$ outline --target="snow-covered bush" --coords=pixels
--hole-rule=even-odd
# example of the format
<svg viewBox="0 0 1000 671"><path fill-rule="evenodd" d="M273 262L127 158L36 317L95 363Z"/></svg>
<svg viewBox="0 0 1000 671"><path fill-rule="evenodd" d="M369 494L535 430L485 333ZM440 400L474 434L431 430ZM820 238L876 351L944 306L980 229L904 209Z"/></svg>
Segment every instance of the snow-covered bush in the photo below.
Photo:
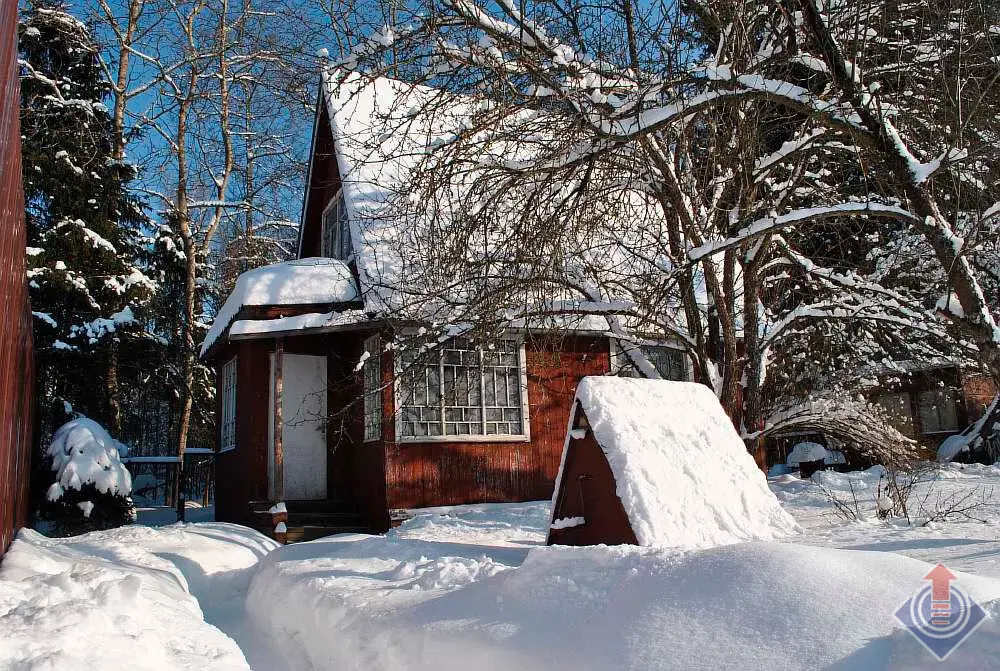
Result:
<svg viewBox="0 0 1000 671"><path fill-rule="evenodd" d="M810 441L796 443L792 451L788 456L786 462L790 466L798 466L804 462L812 462L826 459L828 453L825 446Z"/></svg>
<svg viewBox="0 0 1000 671"><path fill-rule="evenodd" d="M46 460L57 479L49 487L40 511L41 519L54 523L56 533L68 535L98 529L110 528L134 522L135 510L131 497L132 480L129 472L121 461L120 452L125 446L112 438L100 424L88 418L80 417L67 422L55 432L45 454Z"/></svg>

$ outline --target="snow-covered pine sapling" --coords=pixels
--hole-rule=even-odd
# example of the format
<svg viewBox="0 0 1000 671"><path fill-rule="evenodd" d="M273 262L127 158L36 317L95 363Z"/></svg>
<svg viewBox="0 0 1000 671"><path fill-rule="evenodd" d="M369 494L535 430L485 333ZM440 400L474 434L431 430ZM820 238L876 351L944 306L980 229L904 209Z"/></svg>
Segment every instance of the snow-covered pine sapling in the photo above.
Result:
<svg viewBox="0 0 1000 671"><path fill-rule="evenodd" d="M55 535L72 535L93 530L111 528L131 523L135 520L135 510L131 497L132 477L120 458L121 443L113 439L102 426L88 418L80 417L66 423L55 432L45 454L46 463L55 474L55 480L49 487L40 508L40 519L53 523Z"/></svg>

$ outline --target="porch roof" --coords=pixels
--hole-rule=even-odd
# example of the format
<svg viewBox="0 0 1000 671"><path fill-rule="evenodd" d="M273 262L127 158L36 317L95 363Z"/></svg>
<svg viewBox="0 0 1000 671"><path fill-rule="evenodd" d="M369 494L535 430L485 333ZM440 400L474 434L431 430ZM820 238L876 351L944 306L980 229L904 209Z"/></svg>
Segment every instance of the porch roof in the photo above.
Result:
<svg viewBox="0 0 1000 671"><path fill-rule="evenodd" d="M289 335L303 335L307 333L320 333L347 330L368 324L372 321L363 309L350 309L340 312L310 313L271 319L245 319L235 321L230 329L230 340L237 340L275 337Z"/></svg>
<svg viewBox="0 0 1000 671"><path fill-rule="evenodd" d="M349 310L360 300L357 285L350 269L343 261L327 258L306 258L261 267L241 274L233 290L217 314L201 348L200 354L204 357L230 326L244 308L251 307L255 308L293 306L299 307L312 305L323 306L339 305Z"/></svg>

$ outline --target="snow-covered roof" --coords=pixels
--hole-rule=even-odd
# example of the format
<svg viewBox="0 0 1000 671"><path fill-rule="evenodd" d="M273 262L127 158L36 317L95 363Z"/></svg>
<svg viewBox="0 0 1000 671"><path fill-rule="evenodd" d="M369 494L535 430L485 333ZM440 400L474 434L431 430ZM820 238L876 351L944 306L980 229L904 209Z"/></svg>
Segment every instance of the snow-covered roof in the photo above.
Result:
<svg viewBox="0 0 1000 671"><path fill-rule="evenodd" d="M432 300L414 310L411 292L406 291L426 269L424 255L429 237L421 226L430 225L409 199L413 174L435 151L470 129L472 116L487 103L446 91L383 77L371 78L330 70L323 75L322 89L330 120L353 247L353 255L365 308L371 314L399 316L402 309L406 318L435 321L453 318L453 314L442 315ZM574 294L563 288L547 287L517 306L508 315L511 328L556 329L603 332L613 330L602 313L613 298L595 290L587 295ZM522 213L525 200L516 193L508 193L492 206L496 211L489 233L483 230L481 238L467 240L467 253L478 259L499 257ZM478 158L480 165L524 159L545 148L543 120L527 116L507 123L523 123L526 142L482 141L483 155ZM620 258L618 230L580 232L581 244L564 241L571 254L589 254L587 265L591 270L606 266L615 275L627 261ZM480 166L464 164L450 175L449 196L435 208L459 208L467 206ZM628 189L620 189L621 198L645 197ZM462 304L462 295L444 304ZM437 215L445 219L453 213L437 210ZM648 203L631 203L631 211ZM460 293L461 278L453 278Z"/></svg>
<svg viewBox="0 0 1000 671"><path fill-rule="evenodd" d="M243 307L349 304L358 300L359 292L350 269L343 261L327 258L307 258L264 266L244 273L240 275L233 290L219 311L202 345L201 354L205 354L224 332Z"/></svg>
<svg viewBox="0 0 1000 671"><path fill-rule="evenodd" d="M230 330L230 337L236 339L268 334L290 333L307 330L318 331L361 323L367 320L367 316L363 310L353 309L340 312L312 313L269 319L255 319L239 320L234 322Z"/></svg>
<svg viewBox="0 0 1000 671"><path fill-rule="evenodd" d="M615 476L616 490L640 545L702 548L755 539L771 539L784 536L798 529L794 521L781 507L712 390L698 383L611 377L585 377L577 387L576 398ZM557 496L570 440L568 435L555 491Z"/></svg>
<svg viewBox="0 0 1000 671"><path fill-rule="evenodd" d="M383 77L370 80L353 74L343 77L338 72L323 72L323 92L331 123L354 251L354 257L366 309L380 315L398 307L394 290L404 278L405 268L410 261L403 252L407 249L406 231L391 211L392 198L405 193L409 176L432 147L460 127L468 112L463 105L454 105L433 115L416 114L436 96L445 95L442 91Z"/></svg>

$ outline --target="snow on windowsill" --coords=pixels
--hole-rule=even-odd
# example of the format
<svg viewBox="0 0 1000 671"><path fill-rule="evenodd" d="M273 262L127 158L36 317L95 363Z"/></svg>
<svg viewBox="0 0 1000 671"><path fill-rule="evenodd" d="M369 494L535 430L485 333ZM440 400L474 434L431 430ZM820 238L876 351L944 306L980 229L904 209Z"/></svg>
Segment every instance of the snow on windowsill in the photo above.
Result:
<svg viewBox="0 0 1000 671"><path fill-rule="evenodd" d="M550 529L557 530L578 527L586 524L585 517L575 517L561 518L556 520L550 525Z"/></svg>

